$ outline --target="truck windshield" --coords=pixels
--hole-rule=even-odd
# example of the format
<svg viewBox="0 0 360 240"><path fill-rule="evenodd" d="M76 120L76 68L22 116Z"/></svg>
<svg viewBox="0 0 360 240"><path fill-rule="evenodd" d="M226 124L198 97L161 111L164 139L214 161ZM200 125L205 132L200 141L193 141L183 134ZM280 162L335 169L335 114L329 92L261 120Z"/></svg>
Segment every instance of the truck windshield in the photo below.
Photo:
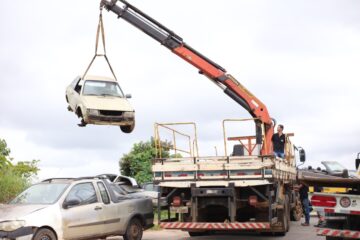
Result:
<svg viewBox="0 0 360 240"><path fill-rule="evenodd" d="M120 87L117 82L98 81L92 80L86 80L84 86L83 95L105 96L123 97L124 96L122 91Z"/></svg>
<svg viewBox="0 0 360 240"><path fill-rule="evenodd" d="M42 184L37 184L30 187L23 192L10 202L10 204L52 204L56 202L68 186L70 184L64 183L40 183Z"/></svg>

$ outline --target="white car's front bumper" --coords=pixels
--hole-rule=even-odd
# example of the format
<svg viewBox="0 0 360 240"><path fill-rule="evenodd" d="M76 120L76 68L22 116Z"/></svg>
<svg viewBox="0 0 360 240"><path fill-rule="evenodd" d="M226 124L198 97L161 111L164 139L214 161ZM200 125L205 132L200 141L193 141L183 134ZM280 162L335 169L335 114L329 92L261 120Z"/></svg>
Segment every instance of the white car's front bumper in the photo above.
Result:
<svg viewBox="0 0 360 240"><path fill-rule="evenodd" d="M21 240L31 240L33 235L33 228L31 227L22 227L14 231L8 232L4 231L0 231L0 240L8 240L12 239Z"/></svg>

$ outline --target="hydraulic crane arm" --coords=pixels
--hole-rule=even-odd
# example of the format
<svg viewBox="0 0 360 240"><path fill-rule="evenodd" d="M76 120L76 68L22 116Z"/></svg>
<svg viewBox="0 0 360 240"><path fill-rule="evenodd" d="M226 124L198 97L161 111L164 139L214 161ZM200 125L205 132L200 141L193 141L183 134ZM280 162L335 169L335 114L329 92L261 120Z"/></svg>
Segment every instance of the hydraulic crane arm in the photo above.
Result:
<svg viewBox="0 0 360 240"><path fill-rule="evenodd" d="M169 49L174 53L198 69L200 73L205 75L224 91L229 96L249 112L251 116L257 119L259 123L264 123L265 129L266 146L263 145L262 154L272 154L271 143L271 139L273 132L273 123L265 105L229 74L227 74L225 69L216 63L189 46L184 42L182 38L166 27L154 19L144 13L129 3L124 0L102 0L100 6L105 8L109 11L113 12L120 18L125 20ZM257 127L257 143L261 143L261 131Z"/></svg>

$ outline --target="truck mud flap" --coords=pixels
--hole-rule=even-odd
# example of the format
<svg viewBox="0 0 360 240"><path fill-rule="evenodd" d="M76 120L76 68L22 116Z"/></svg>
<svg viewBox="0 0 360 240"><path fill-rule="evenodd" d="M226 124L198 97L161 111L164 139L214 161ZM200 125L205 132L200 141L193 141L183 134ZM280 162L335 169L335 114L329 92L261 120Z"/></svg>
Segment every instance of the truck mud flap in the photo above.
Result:
<svg viewBox="0 0 360 240"><path fill-rule="evenodd" d="M343 230L339 229L320 228L319 228L315 231L317 231L317 235L321 236L338 237L349 239L360 239L360 231Z"/></svg>
<svg viewBox="0 0 360 240"><path fill-rule="evenodd" d="M196 222L164 222L160 224L160 227L166 229L171 229L192 230L263 230L270 229L270 224L267 222L254 222L232 223L216 223Z"/></svg>

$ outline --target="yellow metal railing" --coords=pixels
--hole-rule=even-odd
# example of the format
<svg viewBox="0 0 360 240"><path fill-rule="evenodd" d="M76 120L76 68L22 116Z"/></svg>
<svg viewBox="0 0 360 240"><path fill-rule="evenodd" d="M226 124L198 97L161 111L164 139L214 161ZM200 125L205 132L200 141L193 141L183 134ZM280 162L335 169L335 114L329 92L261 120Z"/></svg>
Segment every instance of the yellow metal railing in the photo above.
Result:
<svg viewBox="0 0 360 240"><path fill-rule="evenodd" d="M166 146L170 149L174 150L176 156L178 152L189 154L188 155L191 157L199 157L198 148L197 135L197 131L196 124L192 122L181 122L177 123L155 123L154 126L154 137L156 153L156 157L161 158L162 158L162 150L164 146L163 147L161 143L160 129L164 129L168 131L172 134L172 145L168 146ZM183 133L172 127L173 126L183 126L186 125L192 125L193 127L194 132L193 136ZM177 136L181 136L187 139L188 143L188 149L182 149L177 146Z"/></svg>

